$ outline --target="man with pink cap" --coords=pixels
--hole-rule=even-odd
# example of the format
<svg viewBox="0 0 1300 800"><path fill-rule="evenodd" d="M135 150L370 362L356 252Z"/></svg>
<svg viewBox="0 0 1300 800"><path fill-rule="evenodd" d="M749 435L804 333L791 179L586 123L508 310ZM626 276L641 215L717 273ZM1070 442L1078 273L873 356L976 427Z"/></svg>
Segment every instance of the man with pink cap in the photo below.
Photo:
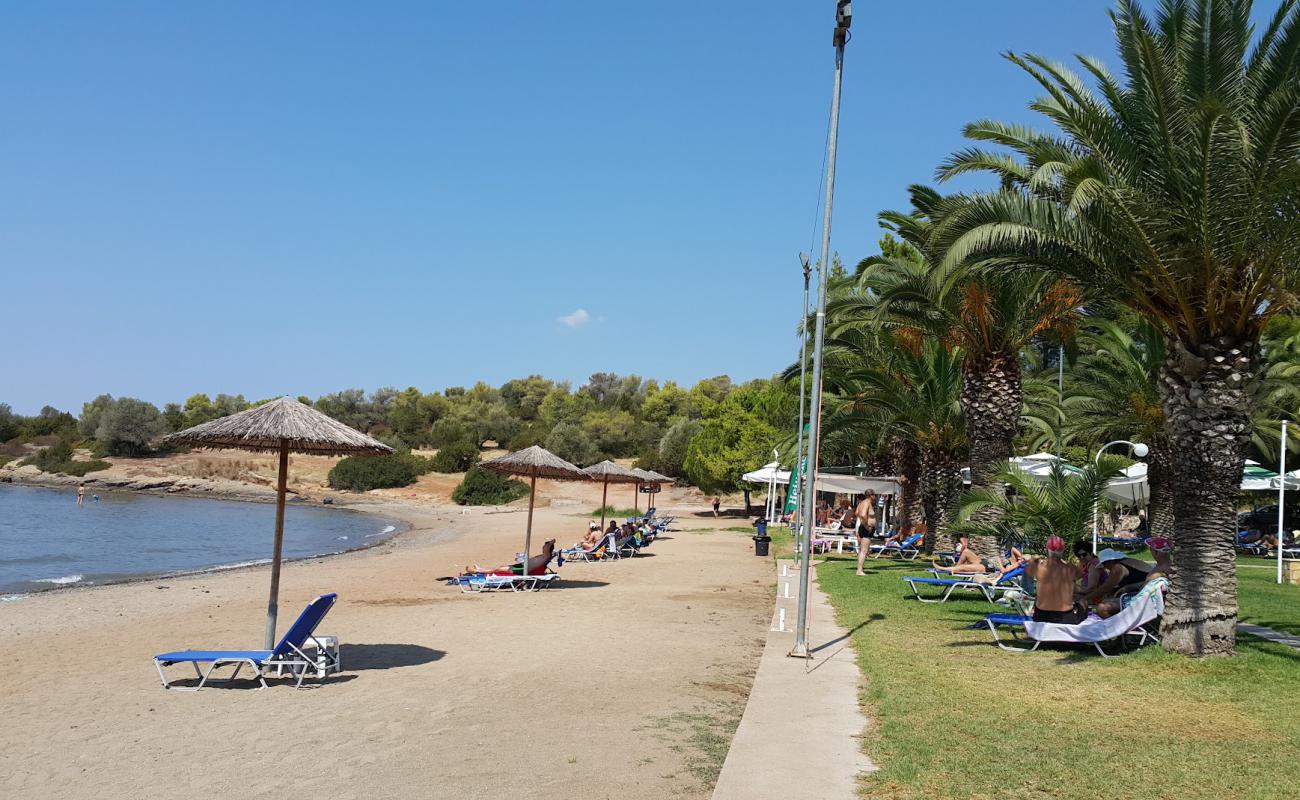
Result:
<svg viewBox="0 0 1300 800"><path fill-rule="evenodd" d="M1048 538L1046 545L1048 556L1045 560L1037 557L1030 558L1025 568L1025 574L1037 582L1037 596L1032 618L1039 622L1077 624L1086 618L1088 613L1085 606L1075 600L1075 585L1079 578L1079 568L1065 560L1066 544L1061 537L1054 535Z"/></svg>

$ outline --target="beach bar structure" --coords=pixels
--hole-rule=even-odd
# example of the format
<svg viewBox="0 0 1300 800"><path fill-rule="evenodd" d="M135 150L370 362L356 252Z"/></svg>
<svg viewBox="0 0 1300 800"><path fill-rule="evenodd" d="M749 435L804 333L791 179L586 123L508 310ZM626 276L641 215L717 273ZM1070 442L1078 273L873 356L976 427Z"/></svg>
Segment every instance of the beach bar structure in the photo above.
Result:
<svg viewBox="0 0 1300 800"><path fill-rule="evenodd" d="M267 650L275 647L279 581L281 565L289 453L293 452L320 455L360 455L393 453L392 448L290 397L285 396L235 414L207 422L165 437L166 443L209 449L235 449L278 453L278 468L276 492L276 518L265 644Z"/></svg>

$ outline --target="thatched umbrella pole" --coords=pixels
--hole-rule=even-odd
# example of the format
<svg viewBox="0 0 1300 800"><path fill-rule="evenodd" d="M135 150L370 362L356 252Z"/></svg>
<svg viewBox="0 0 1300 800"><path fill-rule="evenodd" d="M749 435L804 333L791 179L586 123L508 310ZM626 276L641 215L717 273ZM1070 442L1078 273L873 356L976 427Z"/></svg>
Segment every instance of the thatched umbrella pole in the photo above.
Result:
<svg viewBox="0 0 1300 800"><path fill-rule="evenodd" d="M280 445L277 484L277 504L271 578L267 617L267 625L265 639L267 649L274 648L278 608L278 596L282 551L287 484L289 449L288 441L283 439Z"/></svg>
<svg viewBox="0 0 1300 800"><path fill-rule="evenodd" d="M522 572L526 577L529 573L529 568L530 550L536 487L536 470L530 475L530 496L526 529L526 538Z"/></svg>
<svg viewBox="0 0 1300 800"><path fill-rule="evenodd" d="M608 474L604 478L603 485L601 509L601 521L600 525L603 533L605 527L605 521L607 505L607 494L609 482Z"/></svg>

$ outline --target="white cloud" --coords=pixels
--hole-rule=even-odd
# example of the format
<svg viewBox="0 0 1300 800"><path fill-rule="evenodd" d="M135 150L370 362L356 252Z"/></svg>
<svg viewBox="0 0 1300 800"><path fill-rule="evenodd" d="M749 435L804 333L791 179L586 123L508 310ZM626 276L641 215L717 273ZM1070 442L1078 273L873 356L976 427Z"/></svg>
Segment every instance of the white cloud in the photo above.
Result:
<svg viewBox="0 0 1300 800"><path fill-rule="evenodd" d="M580 308L569 314L559 317L557 321L568 327L575 329L584 325L591 320L591 315L584 309Z"/></svg>

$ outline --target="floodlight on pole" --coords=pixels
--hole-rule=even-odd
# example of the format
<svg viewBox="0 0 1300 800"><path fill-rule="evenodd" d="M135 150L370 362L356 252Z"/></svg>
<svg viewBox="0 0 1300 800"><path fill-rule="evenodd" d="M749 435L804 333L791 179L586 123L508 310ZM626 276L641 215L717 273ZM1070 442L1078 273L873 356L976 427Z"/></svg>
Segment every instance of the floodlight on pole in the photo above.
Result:
<svg viewBox="0 0 1300 800"><path fill-rule="evenodd" d="M1135 457L1140 459L1146 457L1149 453L1149 447L1144 443L1137 443L1126 440L1115 440L1104 445L1098 450L1094 458L1094 464L1099 465L1100 458L1104 451L1112 446L1121 444L1130 446ZM1092 526L1092 551L1094 555L1098 552L1098 516L1099 500L1094 502Z"/></svg>
<svg viewBox="0 0 1300 800"><path fill-rule="evenodd" d="M795 642L789 655L808 659L810 655L807 640L807 616L812 534L815 529L815 496L820 442L823 377L822 372L822 353L825 335L825 317L836 160L844 50L849 37L851 18L851 0L836 0L836 25L833 36L835 51L833 88L827 145L826 174L820 263L818 271L819 284L810 393L808 455L802 507L800 511L803 533L800 543L802 567L800 573Z"/></svg>

